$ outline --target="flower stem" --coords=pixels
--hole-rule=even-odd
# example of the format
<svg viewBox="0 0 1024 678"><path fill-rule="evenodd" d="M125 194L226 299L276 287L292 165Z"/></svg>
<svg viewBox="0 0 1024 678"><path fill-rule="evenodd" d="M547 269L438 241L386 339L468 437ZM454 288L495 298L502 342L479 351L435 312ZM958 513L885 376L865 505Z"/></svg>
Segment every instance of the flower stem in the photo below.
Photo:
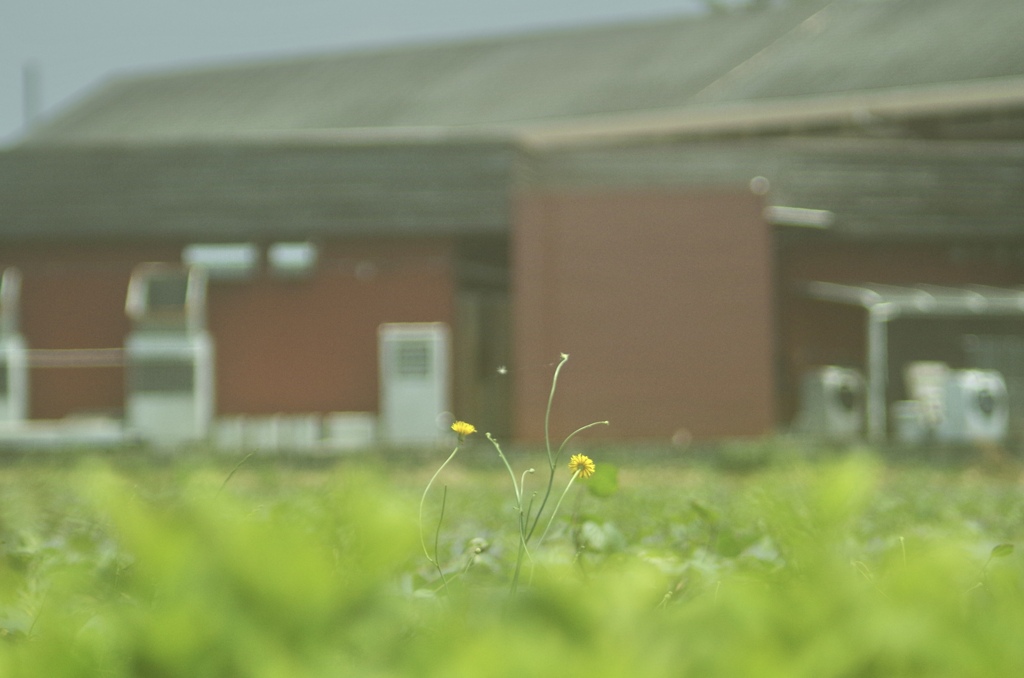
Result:
<svg viewBox="0 0 1024 678"><path fill-rule="evenodd" d="M555 455L556 462L561 453L569 441L578 434L590 428L601 425L609 425L609 421L605 420L606 421L596 421L580 427L568 435L563 441Z"/></svg>
<svg viewBox="0 0 1024 678"><path fill-rule="evenodd" d="M555 464L551 464L550 473L548 484L546 491L532 525L526 537L527 541L529 540L536 528L550 495L551 490L553 485L556 468ZM609 425L609 421L598 421L583 426L570 433L561 444L553 458L556 464L558 458L568 442L576 435L590 428L600 425Z"/></svg>
<svg viewBox="0 0 1024 678"><path fill-rule="evenodd" d="M573 483L579 475L580 471L578 470L573 473L566 487L555 506L550 517L547 525L537 543L538 548L542 544L551 526L561 504Z"/></svg>
<svg viewBox="0 0 1024 678"><path fill-rule="evenodd" d="M548 500L550 496L554 481L556 471L556 467L552 465L550 471L548 482L545 493L531 526L526 536L527 541L531 538L536 528Z"/></svg>
<svg viewBox="0 0 1024 678"><path fill-rule="evenodd" d="M565 363L569 358L568 354L562 353L560 361L555 369L546 410L544 426L545 430L545 443L549 464L553 469L555 465L555 460L552 454L550 438L550 416L554 397L556 390L559 373Z"/></svg>
<svg viewBox="0 0 1024 678"><path fill-rule="evenodd" d="M516 480L515 475L507 459L503 453L498 442L492 437L490 433L486 433L485 435L495 448L499 456L509 473L512 481L516 499L516 506L517 510L522 511L522 491Z"/></svg>
<svg viewBox="0 0 1024 678"><path fill-rule="evenodd" d="M457 445L452 453L442 464L433 475L425 488L419 506L419 527L422 547L425 555L430 562L436 565L435 559L431 557L426 545L423 530L423 512L425 500L432 485L441 472L454 457L459 450Z"/></svg>
<svg viewBox="0 0 1024 678"><path fill-rule="evenodd" d="M449 595L448 587L448 583L443 570L439 563L438 555L438 545L441 528L443 521L446 504L447 490L447 486L444 487L440 514L434 538L434 557L433 562L437 570L442 581L445 593Z"/></svg>

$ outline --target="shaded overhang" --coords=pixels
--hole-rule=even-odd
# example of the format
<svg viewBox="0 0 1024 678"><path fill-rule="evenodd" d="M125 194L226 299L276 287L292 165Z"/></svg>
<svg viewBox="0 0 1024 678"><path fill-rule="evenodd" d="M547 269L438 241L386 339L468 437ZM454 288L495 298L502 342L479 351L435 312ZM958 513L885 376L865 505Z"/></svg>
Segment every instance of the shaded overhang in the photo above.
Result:
<svg viewBox="0 0 1024 678"><path fill-rule="evenodd" d="M846 284L826 282L808 282L804 288L805 295L816 299L850 305L860 306L873 313L887 315L890 319L900 316L979 316L1024 315L1024 288L1006 288L981 285L943 286L922 284L909 286L868 283L862 284Z"/></svg>
<svg viewBox="0 0 1024 678"><path fill-rule="evenodd" d="M975 317L979 318L1024 316L1024 288L1006 288L980 285L948 286L927 285L845 284L826 282L808 282L803 287L803 293L808 298L864 308L868 313L867 337L866 379L867 383L866 412L868 435L873 442L884 441L886 434L886 418L888 363L888 322L903 317Z"/></svg>

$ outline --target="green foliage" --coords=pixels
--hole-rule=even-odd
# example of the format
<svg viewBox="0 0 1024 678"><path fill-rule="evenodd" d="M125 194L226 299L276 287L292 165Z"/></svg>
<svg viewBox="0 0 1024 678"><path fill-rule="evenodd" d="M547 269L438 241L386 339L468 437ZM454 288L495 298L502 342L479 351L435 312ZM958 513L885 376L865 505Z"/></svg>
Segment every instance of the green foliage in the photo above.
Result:
<svg viewBox="0 0 1024 678"><path fill-rule="evenodd" d="M991 552L990 558L999 558L1011 556L1015 548L1013 544L1005 543L994 546Z"/></svg>
<svg viewBox="0 0 1024 678"><path fill-rule="evenodd" d="M739 476L662 461L647 470L622 465L612 499L577 493L513 596L506 586L518 555L505 469L451 468L450 519L438 548L454 586L444 596L434 570L422 563L415 510L428 470L396 465L385 476L350 461L325 470L243 465L222 489L229 468L210 464L6 468L0 476L0 676L512 676L553 674L572 676L904 676L1020 675L1024 667L1024 565L1013 545L1022 539L1024 506L1018 482L973 472L889 467L867 454L853 454L832 460L785 465Z"/></svg>
<svg viewBox="0 0 1024 678"><path fill-rule="evenodd" d="M527 492L527 478L537 471L531 466L517 475L498 441L488 431L485 435L510 476L515 514L515 528L517 533L516 562L511 577L510 589L513 593L517 590L525 561L534 561L531 549L542 545L566 496L577 478L587 479L595 473L595 464L588 456L581 453L573 454L568 462L569 481L549 511L545 513L551 499L562 452L575 436L595 426L608 425L607 421L594 422L578 428L566 436L556 451L553 447L550 432L550 417L559 375L569 356L563 353L553 372L544 424L548 472L546 485L542 491ZM447 502L447 487L442 498L440 513L434 533L434 551L428 547L424 523L424 507L431 488L438 477L458 453L467 436L477 431L472 424L457 420L451 427L458 435L459 443L427 483L420 501L419 516L421 547L427 560L436 570L444 591L449 594L448 575L440 562L437 548ZM615 474L614 468L599 485L599 491L614 492ZM466 565L467 570L474 562L472 556ZM529 569L532 577L532 564L526 563ZM532 546L530 540L539 535Z"/></svg>
<svg viewBox="0 0 1024 678"><path fill-rule="evenodd" d="M602 498L608 498L613 496L618 489L618 467L610 463L601 463L596 469L594 473L588 480L587 489L591 495Z"/></svg>

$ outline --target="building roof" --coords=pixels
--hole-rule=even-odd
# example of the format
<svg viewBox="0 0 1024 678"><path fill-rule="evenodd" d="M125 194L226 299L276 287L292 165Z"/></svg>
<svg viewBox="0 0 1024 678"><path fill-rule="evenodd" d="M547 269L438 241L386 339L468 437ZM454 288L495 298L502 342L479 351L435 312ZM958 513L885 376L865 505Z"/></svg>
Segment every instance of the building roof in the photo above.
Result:
<svg viewBox="0 0 1024 678"><path fill-rule="evenodd" d="M871 240L1014 241L1020 245L1024 238L1024 157L1024 143L1001 141L926 141L910 139L834 140L808 140L794 143L792 154L770 177L775 187L768 196L772 204L826 210L835 215L833 230L842 237Z"/></svg>
<svg viewBox="0 0 1024 678"><path fill-rule="evenodd" d="M66 147L19 147L0 155L0 236L9 242L49 238L103 240L163 240L302 239L330 235L452 235L504 233L508 226L508 192L512 150L504 143L391 144L368 141L339 147L326 143L213 143L140 146Z"/></svg>
<svg viewBox="0 0 1024 678"><path fill-rule="evenodd" d="M795 115L822 97L832 102L872 91L898 96L903 90L935 92L928 105L963 105L961 86L975 88L994 82L998 101L1024 105L1024 16L1018 0L790 0L783 8L734 12L467 41L325 55L288 60L116 78L77 105L40 126L26 139L27 143L151 142L301 131L387 129L400 136L411 128L484 129L507 134L610 121L691 118L695 112L714 119L716 110L736 111L736 105L796 101Z"/></svg>
<svg viewBox="0 0 1024 678"><path fill-rule="evenodd" d="M498 234L510 227L509 194L519 186L744 185L757 174L769 179L771 205L831 212L837 235L867 238L913 237L1022 239L1024 233L1024 58L1024 15L1017 0L791 0L780 8L351 53L118 78L39 128L20 144L0 154L0 236L9 241L52 238L166 239L309 238L323 235ZM937 120L954 139L926 129Z"/></svg>
<svg viewBox="0 0 1024 678"><path fill-rule="evenodd" d="M669 189L680 186L705 187L750 185L764 196L766 206L825 212L829 218L826 224L793 223L768 217L768 221L819 235L880 242L900 240L979 241L1024 241L1024 141L876 138L825 136L754 136L736 139L693 139L654 144L565 146L530 155L530 171L519 178L526 186L562 190L605 190L616 187Z"/></svg>

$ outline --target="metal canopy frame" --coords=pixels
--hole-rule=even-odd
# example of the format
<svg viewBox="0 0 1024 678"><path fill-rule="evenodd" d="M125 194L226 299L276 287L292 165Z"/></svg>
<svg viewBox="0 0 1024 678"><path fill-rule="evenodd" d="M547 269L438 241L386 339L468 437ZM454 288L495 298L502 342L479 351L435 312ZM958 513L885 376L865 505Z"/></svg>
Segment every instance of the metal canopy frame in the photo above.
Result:
<svg viewBox="0 0 1024 678"><path fill-rule="evenodd" d="M886 437L886 408L888 383L888 323L901 317L989 317L1024 316L1024 288L1004 288L980 285L956 286L918 285L906 286L869 283L859 284L845 284L815 281L804 284L804 294L812 299L861 307L867 311L866 343L867 347L866 384L866 416L868 437L871 442L883 442Z"/></svg>

